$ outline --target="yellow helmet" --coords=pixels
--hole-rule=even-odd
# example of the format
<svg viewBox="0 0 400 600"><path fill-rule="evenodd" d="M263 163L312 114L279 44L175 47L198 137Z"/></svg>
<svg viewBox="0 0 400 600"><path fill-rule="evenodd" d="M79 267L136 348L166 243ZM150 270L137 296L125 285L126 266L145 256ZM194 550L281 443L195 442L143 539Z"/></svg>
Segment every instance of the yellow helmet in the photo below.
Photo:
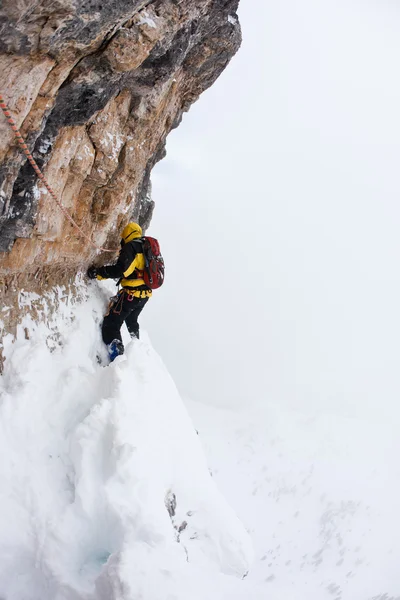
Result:
<svg viewBox="0 0 400 600"><path fill-rule="evenodd" d="M121 234L121 237L125 244L126 243L133 240L134 239L142 237L142 229L139 224L138 224L134 222L131 222L126 225Z"/></svg>

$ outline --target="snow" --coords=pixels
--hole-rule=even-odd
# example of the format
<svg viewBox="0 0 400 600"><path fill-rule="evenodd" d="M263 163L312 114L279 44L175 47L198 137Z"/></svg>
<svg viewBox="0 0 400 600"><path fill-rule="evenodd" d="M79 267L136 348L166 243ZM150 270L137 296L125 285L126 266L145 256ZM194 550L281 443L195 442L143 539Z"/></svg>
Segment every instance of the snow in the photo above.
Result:
<svg viewBox="0 0 400 600"><path fill-rule="evenodd" d="M233 412L189 401L184 405L172 380L145 332L134 342L126 341L126 354L107 367L99 366L97 355L104 352L98 329L114 284L87 283L79 276L74 297L61 286L45 297L20 291L20 310L31 309L41 320L23 319L15 339L8 335L4 340L5 367L0 384L0 599L10 600L399 600L398 563L400 548L398 517L400 482L398 423L382 415L373 422L324 413L314 414L289 411L266 402Z"/></svg>
<svg viewBox="0 0 400 600"><path fill-rule="evenodd" d="M42 154L46 154L51 146L52 144L52 142L50 140L42 139L38 148L38 152Z"/></svg>
<svg viewBox="0 0 400 600"><path fill-rule="evenodd" d="M106 151L110 153L112 159L117 160L120 151L125 142L123 137L119 134L114 134L106 131L106 138L103 138L102 143Z"/></svg>
<svg viewBox="0 0 400 600"><path fill-rule="evenodd" d="M107 303L106 286L96 282L88 286L78 277L77 285L80 303L67 295L63 287L43 299L21 292L21 306L35 306L42 318L36 323L26 316L20 326L15 340L9 335L4 340L5 368L0 383L0 450L2 458L0 466L0 597L5 600L188 600L245 598L254 600L261 597L257 586L241 580L249 569L252 558L252 543L241 522L218 490L209 472L198 436L172 380L145 333L140 341L128 343L125 354L108 367L98 365L96 355L102 347L99 325Z"/></svg>
<svg viewBox="0 0 400 600"><path fill-rule="evenodd" d="M141 17L139 21L138 19L137 25L144 25L144 24L152 28L157 28L157 26L154 20L147 14L149 13L144 13Z"/></svg>
<svg viewBox="0 0 400 600"><path fill-rule="evenodd" d="M298 598L312 600L398 600L400 592L398 569L400 546L398 511L400 496L400 480L398 424L381 418L373 422L361 419L339 417L332 414L313 415L284 411L281 407L267 406L262 409L248 409L235 412L192 402L187 404L206 451L216 481L250 532L255 546L256 560L249 574L249 580L265 585L269 598Z"/></svg>

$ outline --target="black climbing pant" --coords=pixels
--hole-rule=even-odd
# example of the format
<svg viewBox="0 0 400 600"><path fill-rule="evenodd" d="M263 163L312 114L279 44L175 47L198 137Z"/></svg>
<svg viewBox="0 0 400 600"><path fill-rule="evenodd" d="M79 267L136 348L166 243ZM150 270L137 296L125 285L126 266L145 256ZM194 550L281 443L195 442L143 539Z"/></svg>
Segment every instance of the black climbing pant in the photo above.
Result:
<svg viewBox="0 0 400 600"><path fill-rule="evenodd" d="M129 294L126 290L121 290L115 298L111 301L108 312L104 318L102 326L102 335L104 343L108 345L115 339L122 341L120 330L123 323L125 322L129 332L132 337L139 338L139 329L138 318L149 298L137 298Z"/></svg>

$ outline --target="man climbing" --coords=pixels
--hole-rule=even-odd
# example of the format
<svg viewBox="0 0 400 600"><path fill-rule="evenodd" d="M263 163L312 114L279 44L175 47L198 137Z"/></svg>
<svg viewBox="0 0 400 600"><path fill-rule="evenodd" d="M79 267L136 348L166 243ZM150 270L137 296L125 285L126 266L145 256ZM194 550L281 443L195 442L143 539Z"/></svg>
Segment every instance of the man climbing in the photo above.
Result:
<svg viewBox="0 0 400 600"><path fill-rule="evenodd" d="M89 267L87 274L90 279L119 279L122 288L111 302L107 313L104 318L102 326L102 338L108 349L109 356L111 361L124 352L120 330L124 321L132 338L139 338L139 330L138 317L151 296L152 292L150 285L146 285L144 277L148 280L145 276L146 261L144 252L141 226L131 221L123 230L121 236L121 250L116 264L99 267L93 266Z"/></svg>

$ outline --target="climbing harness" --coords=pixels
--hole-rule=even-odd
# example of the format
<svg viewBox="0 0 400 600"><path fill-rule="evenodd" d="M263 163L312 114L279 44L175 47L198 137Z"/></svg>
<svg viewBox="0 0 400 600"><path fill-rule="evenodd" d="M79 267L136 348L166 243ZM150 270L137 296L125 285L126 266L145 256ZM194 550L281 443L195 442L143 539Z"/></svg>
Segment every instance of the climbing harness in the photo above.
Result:
<svg viewBox="0 0 400 600"><path fill-rule="evenodd" d="M12 117L8 107L4 100L2 94L0 94L0 107L4 114L10 127L14 133L23 152L32 166L38 178L41 180L48 191L65 216L70 222L92 246L98 250L112 253L116 253L119 249L110 249L99 246L93 242L89 236L85 234L85 233L64 207L59 200L46 179L29 150L25 141L17 127Z"/></svg>

